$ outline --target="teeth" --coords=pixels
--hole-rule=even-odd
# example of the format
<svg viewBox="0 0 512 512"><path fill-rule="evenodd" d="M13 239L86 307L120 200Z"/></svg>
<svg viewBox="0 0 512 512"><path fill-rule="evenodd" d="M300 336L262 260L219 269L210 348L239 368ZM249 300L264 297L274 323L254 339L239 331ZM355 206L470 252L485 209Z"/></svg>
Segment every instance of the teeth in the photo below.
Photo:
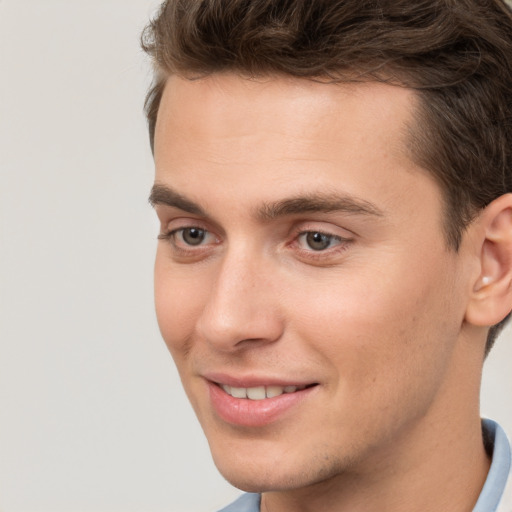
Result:
<svg viewBox="0 0 512 512"><path fill-rule="evenodd" d="M252 400L261 400L266 398L266 394L265 387L261 386L262 387L247 388L247 397Z"/></svg>
<svg viewBox="0 0 512 512"><path fill-rule="evenodd" d="M269 398L275 397L280 395L283 394L283 387L277 386L267 386L266 389L266 397Z"/></svg>
<svg viewBox="0 0 512 512"><path fill-rule="evenodd" d="M231 387L231 396L235 397L236 398L247 398L247 388L241 388Z"/></svg>
<svg viewBox="0 0 512 512"><path fill-rule="evenodd" d="M307 386L292 386L294 385L286 386L262 386L247 388L238 388L222 384L221 386L224 391L235 398L240 398L244 399L247 398L253 400L262 400L266 398L271 398L279 396L285 393L292 393L305 388Z"/></svg>

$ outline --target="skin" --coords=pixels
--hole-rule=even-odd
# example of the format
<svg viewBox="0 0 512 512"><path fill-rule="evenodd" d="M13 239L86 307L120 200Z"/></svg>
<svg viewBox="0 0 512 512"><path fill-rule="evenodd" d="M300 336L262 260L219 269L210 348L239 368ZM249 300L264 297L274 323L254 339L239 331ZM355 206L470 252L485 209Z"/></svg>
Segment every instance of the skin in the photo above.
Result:
<svg viewBox="0 0 512 512"><path fill-rule="evenodd" d="M159 326L177 366L182 382L206 435L217 467L230 482L244 490L263 492L262 510L271 512L302 511L471 511L490 467L481 439L478 399L485 338L488 326L501 312L489 305L492 285L480 286L484 273L497 281L508 275L496 244L490 243L492 221L510 207L510 201L491 208L468 228L458 253L448 248L443 235L443 203L440 189L427 172L416 165L407 150L407 134L414 121L415 95L409 90L377 83L334 85L282 77L249 80L231 73L191 81L170 77L160 107L155 138L156 188L152 198L161 226L155 269L155 298ZM220 418L211 403L206 377L215 372L241 378L296 379L317 384L304 400L268 425L251 427L233 425ZM308 243L308 233L326 233L327 247L316 251ZM304 200L281 204L290 199L315 197L309 211L300 211ZM190 227L206 233L198 245L191 245ZM314 209L342 198L342 209L327 211ZM510 213L501 223L509 229Z"/></svg>

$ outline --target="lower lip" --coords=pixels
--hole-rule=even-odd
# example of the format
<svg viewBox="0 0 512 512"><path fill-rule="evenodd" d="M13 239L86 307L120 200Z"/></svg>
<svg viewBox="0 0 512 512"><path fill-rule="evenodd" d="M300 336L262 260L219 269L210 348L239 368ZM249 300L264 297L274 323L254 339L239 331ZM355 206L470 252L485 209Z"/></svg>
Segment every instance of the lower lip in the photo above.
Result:
<svg viewBox="0 0 512 512"><path fill-rule="evenodd" d="M229 423L234 425L246 427L262 427L278 420L293 408L299 405L317 386L313 386L302 390L291 393L284 393L276 397L259 400L243 399L235 398L228 394L219 386L211 382L208 382L210 397L213 407L220 418Z"/></svg>

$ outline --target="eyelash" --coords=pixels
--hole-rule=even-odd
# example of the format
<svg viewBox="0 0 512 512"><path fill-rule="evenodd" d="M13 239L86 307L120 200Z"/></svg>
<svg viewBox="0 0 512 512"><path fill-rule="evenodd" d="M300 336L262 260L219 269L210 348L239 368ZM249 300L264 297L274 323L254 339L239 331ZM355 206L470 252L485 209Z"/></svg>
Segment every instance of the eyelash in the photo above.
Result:
<svg viewBox="0 0 512 512"><path fill-rule="evenodd" d="M353 240L319 230L312 229L308 230L301 229L296 231L292 236L292 240L286 246L294 248L299 254L302 259L306 259L312 261L325 260L338 255L346 250L348 245ZM203 246L202 242L195 247L183 241L180 242L188 248L180 246L176 243L176 235L183 234L187 230L191 230L195 229L204 232L205 236L209 235L214 236L210 231L199 226L184 226L158 235L158 239L170 242L173 250L180 256L186 257L196 255L198 256L207 249L209 244ZM302 237L306 237L311 234L320 235L329 239L329 243L338 242L331 248L331 244L327 248L316 250L312 248L306 249L300 247L300 241Z"/></svg>

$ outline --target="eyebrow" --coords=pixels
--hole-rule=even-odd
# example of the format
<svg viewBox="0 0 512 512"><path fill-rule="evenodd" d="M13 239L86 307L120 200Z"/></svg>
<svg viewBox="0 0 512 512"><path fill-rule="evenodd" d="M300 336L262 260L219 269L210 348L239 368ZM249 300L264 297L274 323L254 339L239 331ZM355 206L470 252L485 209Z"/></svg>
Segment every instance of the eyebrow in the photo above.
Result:
<svg viewBox="0 0 512 512"><path fill-rule="evenodd" d="M383 211L368 201L348 195L330 194L318 194L314 193L290 198L274 202L265 203L256 210L256 217L262 221L269 221L279 217L309 213L319 213L342 212L346 214L379 217L384 217ZM197 204L166 185L155 183L152 188L149 198L149 202L152 206L163 205L174 207L189 213L202 216L207 216L206 212Z"/></svg>
<svg viewBox="0 0 512 512"><path fill-rule="evenodd" d="M176 208L195 215L206 216L205 211L198 205L184 196L167 186L156 183L152 187L148 201L154 207L157 205L164 205Z"/></svg>
<svg viewBox="0 0 512 512"><path fill-rule="evenodd" d="M384 216L384 212L370 202L361 199L346 195L332 194L307 194L307 195L295 197L272 203L266 203L263 207L259 209L257 216L262 220L271 220L283 216L317 212L321 213L340 212L347 214L380 217Z"/></svg>

